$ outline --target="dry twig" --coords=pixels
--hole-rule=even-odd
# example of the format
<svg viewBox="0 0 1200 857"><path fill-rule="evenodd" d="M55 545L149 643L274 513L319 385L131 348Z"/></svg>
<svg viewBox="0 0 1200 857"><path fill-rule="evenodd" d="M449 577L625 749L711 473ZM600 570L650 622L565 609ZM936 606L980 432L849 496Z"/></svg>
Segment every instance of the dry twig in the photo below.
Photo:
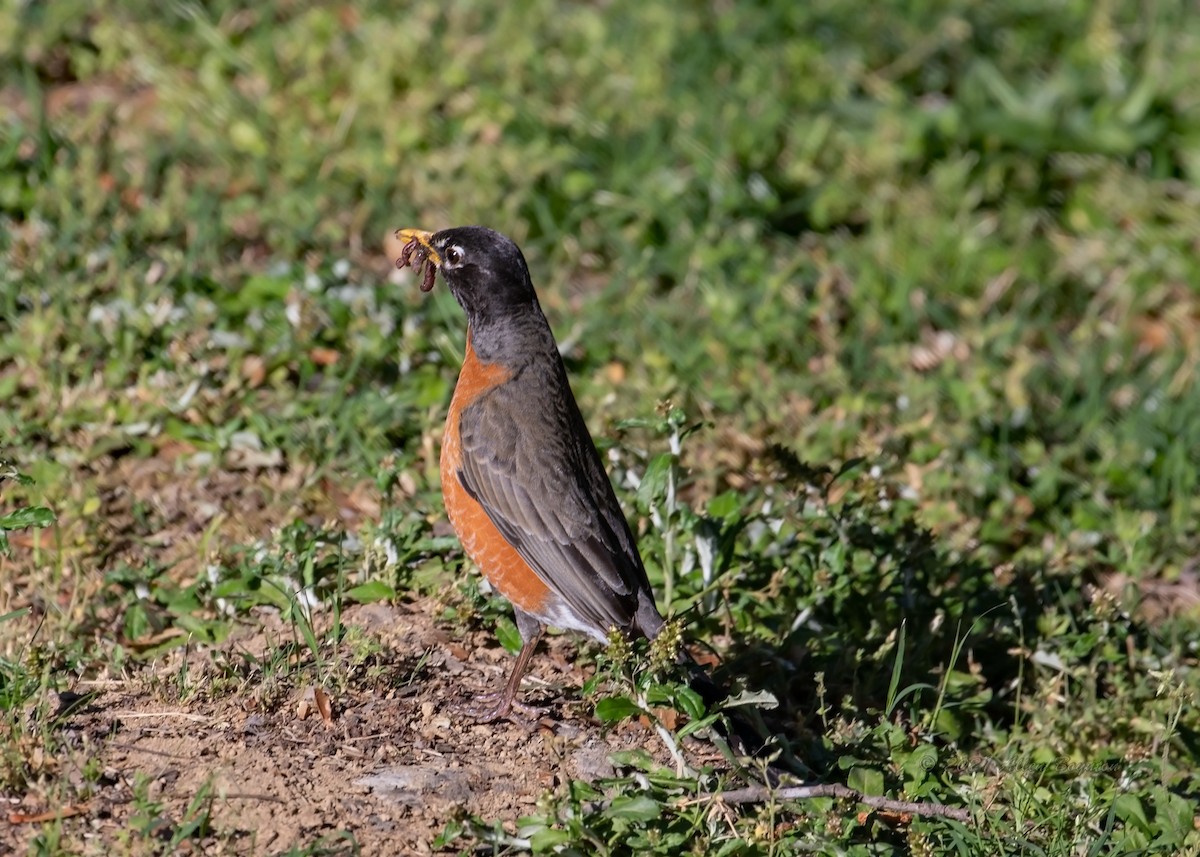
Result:
<svg viewBox="0 0 1200 857"><path fill-rule="evenodd" d="M928 802L897 800L864 794L841 784L820 784L815 785L773 788L756 786L716 793L706 796L707 800L719 800L732 804L787 800L802 800L823 797L833 797L850 799L879 810L917 815L945 817L968 823L972 818L972 813L969 809Z"/></svg>

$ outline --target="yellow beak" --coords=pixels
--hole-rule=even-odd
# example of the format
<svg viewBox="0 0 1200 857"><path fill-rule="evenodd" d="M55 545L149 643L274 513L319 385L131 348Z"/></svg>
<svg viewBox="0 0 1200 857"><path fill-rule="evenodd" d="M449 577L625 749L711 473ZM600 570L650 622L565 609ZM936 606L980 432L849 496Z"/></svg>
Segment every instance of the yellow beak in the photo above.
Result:
<svg viewBox="0 0 1200 857"><path fill-rule="evenodd" d="M402 246L415 239L425 250L427 258L438 268L443 264L439 253L434 249L431 242L432 236L431 232L410 228L397 229L394 234L397 241Z"/></svg>

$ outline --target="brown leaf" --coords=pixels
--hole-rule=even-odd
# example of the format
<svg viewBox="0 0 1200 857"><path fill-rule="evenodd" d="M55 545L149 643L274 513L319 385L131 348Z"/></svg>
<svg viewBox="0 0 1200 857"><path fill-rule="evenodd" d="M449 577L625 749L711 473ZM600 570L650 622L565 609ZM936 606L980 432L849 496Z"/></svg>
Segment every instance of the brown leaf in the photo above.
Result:
<svg viewBox="0 0 1200 857"><path fill-rule="evenodd" d="M680 716L678 711L669 707L651 707L650 711L659 722L669 730L673 731L677 728ZM653 725L648 716L642 715L638 719L644 727L649 728Z"/></svg>
<svg viewBox="0 0 1200 857"><path fill-rule="evenodd" d="M1169 325L1161 319L1146 317L1138 320L1137 325L1139 337L1139 347L1144 352L1158 352L1171 345L1172 331Z"/></svg>
<svg viewBox="0 0 1200 857"><path fill-rule="evenodd" d="M361 481L346 489L327 478L322 478L320 484L322 490L336 505L343 518L349 520L361 517L376 518L380 515L381 507L376 488L371 482Z"/></svg>
<svg viewBox="0 0 1200 857"><path fill-rule="evenodd" d="M265 362L260 355L250 354L245 357L242 362L241 373L247 384L251 388L257 388L263 384L267 375Z"/></svg>
<svg viewBox="0 0 1200 857"><path fill-rule="evenodd" d="M321 717L323 722L327 728L333 728L333 722L331 701L327 693L322 688L314 688L314 697L316 708Z"/></svg>
<svg viewBox="0 0 1200 857"><path fill-rule="evenodd" d="M87 803L70 806L66 806L58 809L45 811L40 813L30 814L18 812L9 812L8 819L10 824L42 823L54 821L58 819L76 816L87 813L89 808Z"/></svg>
<svg viewBox="0 0 1200 857"><path fill-rule="evenodd" d="M157 451L157 455L166 461L173 462L181 457L190 457L197 451L197 447L187 441L175 439L166 435L162 435L154 441Z"/></svg>
<svg viewBox="0 0 1200 857"><path fill-rule="evenodd" d="M310 714L317 713L327 728L332 728L333 722L331 701L327 693L321 688L309 684L304 690L297 705L296 714L298 720L306 720Z"/></svg>
<svg viewBox="0 0 1200 857"><path fill-rule="evenodd" d="M316 365L323 366L331 366L338 362L341 353L333 349L321 347L310 348L309 357Z"/></svg>

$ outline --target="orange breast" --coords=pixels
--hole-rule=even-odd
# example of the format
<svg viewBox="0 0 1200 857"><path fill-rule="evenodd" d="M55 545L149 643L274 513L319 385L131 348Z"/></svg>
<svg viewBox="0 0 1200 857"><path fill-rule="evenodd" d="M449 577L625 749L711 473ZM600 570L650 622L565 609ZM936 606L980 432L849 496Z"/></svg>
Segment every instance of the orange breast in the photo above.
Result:
<svg viewBox="0 0 1200 857"><path fill-rule="evenodd" d="M463 460L459 426L462 412L475 400L511 377L509 370L497 364L481 363L474 351L469 329L466 350L462 368L449 409L441 454L440 467L443 495L448 517L467 554L496 589L513 604L528 613L542 616L552 597L549 589L493 524L483 507L463 487L457 474Z"/></svg>

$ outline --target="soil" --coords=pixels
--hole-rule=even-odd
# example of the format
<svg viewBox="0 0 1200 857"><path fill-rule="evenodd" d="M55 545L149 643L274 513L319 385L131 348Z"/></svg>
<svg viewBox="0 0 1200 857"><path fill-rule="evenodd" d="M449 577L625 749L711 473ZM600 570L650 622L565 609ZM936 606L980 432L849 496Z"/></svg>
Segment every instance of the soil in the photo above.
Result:
<svg viewBox="0 0 1200 857"><path fill-rule="evenodd" d="M457 640L431 620L433 604L373 605L349 609L342 621L360 639L383 646L362 662L343 669L340 689L325 688L330 706L328 721L313 700L321 695L299 675L261 674L251 666L243 680L230 665L253 664L290 637L290 630L272 618L217 648L167 659L152 675L84 682L60 699L59 734L70 750L54 761L58 773L92 794L76 806L54 807L35 788L0 817L0 853L24 853L43 826L34 819L63 810L65 841L84 853L158 851L196 811L196 795L209 795L210 829L179 849L179 853L276 853L324 841L338 853L353 853L350 845L338 836L348 832L364 854L427 854L449 821L472 814L514 832L516 818L536 813L542 795L563 791L571 779L594 781L615 774L609 756L616 750L643 748L667 765L670 757L651 731L634 722L609 730L590 717L591 705L578 696L587 672L576 664L580 641L567 635L548 638L537 655L521 696L530 709L500 723L480 724L468 713L486 692L500 685L514 660L484 630ZM130 833L150 801L161 806L155 836ZM687 745L692 762L711 761L712 747L698 742ZM181 697L176 688L180 679L199 690ZM84 785L84 769L100 772L99 781Z"/></svg>
<svg viewBox="0 0 1200 857"><path fill-rule="evenodd" d="M102 595L113 567L160 567L181 584L203 573L204 544L252 544L284 520L339 521L348 528L379 516L379 502L370 485L334 486L290 462L223 461L213 469L190 465L195 449L166 439L154 456L97 459L78 482L95 488L96 508L71 495L56 503L59 521L53 530L17 531L0 580L0 612L32 609L3 624L0 657L25 658L30 640L72 632L94 652L125 651L125 659L64 689L64 673L56 678L60 693L7 716L24 717L27 728L12 729L0 718L0 754L32 774L22 793L0 792L0 854L23 853L62 816L60 847L80 854L141 853L277 854L323 842L335 853L427 854L448 823L471 815L515 832L515 819L535 813L543 795L564 792L572 778L593 782L613 775L612 752L642 747L666 765L671 759L656 735L636 722L603 727L579 692L591 670L578 659L585 643L572 634L545 637L523 686L521 700L532 709L487 725L470 716L485 694L500 687L515 658L500 647L487 620L468 631L441 623L444 601L350 606L340 618L347 631L329 662L320 666L277 611L260 608L241 618L220 646L181 646L152 661L134 661L138 653L178 641L182 632L173 624L144 640L124 640L120 612ZM689 761L702 765L716 756L710 744L688 742ZM206 829L172 845L192 819L208 817ZM46 558L56 547L63 573L48 578ZM48 631L39 624L46 618L69 627Z"/></svg>

